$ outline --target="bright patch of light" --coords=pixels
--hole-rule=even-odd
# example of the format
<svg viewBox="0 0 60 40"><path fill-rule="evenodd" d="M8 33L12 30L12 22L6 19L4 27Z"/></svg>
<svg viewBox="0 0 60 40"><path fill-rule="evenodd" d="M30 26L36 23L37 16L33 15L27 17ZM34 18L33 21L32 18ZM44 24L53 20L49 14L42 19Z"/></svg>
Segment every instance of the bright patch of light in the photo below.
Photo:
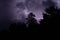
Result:
<svg viewBox="0 0 60 40"><path fill-rule="evenodd" d="M57 5L60 9L60 0L57 0Z"/></svg>
<svg viewBox="0 0 60 40"><path fill-rule="evenodd" d="M27 17L29 13L27 9L25 9L24 12L26 17Z"/></svg>

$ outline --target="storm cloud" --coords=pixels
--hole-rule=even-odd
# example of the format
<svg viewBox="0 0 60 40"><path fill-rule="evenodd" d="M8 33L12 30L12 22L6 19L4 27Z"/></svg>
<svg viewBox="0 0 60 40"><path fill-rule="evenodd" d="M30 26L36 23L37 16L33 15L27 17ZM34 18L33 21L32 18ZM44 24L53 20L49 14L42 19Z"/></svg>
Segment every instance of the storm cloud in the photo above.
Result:
<svg viewBox="0 0 60 40"><path fill-rule="evenodd" d="M56 4L51 0L23 0L25 1L21 0L23 1L20 0L21 1L20 2L17 2L17 7L24 12L26 13L24 14L30 14L28 13L32 12L36 15L36 19L39 20L39 19L43 19L43 15L42 14L44 11L46 7ZM26 9L28 11L23 11ZM19 0L18 0L16 1L20 1Z"/></svg>

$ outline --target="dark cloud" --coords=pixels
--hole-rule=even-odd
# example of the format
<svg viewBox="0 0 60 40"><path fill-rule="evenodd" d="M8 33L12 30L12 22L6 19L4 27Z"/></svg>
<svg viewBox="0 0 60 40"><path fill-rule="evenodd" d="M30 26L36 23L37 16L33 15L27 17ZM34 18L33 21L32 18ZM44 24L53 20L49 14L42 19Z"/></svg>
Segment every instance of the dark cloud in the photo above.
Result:
<svg viewBox="0 0 60 40"><path fill-rule="evenodd" d="M52 6L55 5L55 4L56 3L51 0L45 0L47 1L43 1L43 5L46 7Z"/></svg>
<svg viewBox="0 0 60 40"><path fill-rule="evenodd" d="M42 1L40 0L26 0L26 6L28 9L29 10L35 10L33 11L38 10L42 8Z"/></svg>
<svg viewBox="0 0 60 40"><path fill-rule="evenodd" d="M25 6L23 2L19 2L21 3L17 3L16 6L21 9L25 9Z"/></svg>
<svg viewBox="0 0 60 40"><path fill-rule="evenodd" d="M27 9L29 14L29 12L33 12L37 17L36 16L37 19L42 18L43 18L42 15L42 13L46 7L53 5L54 5L54 1L53 3L52 0L25 0L25 2L23 2L17 3L17 7L20 8L20 12L22 9L22 11L26 9ZM21 1L22 0L20 0L20 1ZM26 11L26 13L27 13L27 12Z"/></svg>
<svg viewBox="0 0 60 40"><path fill-rule="evenodd" d="M51 1L53 0L45 0L47 1L43 0L25 0L25 4L24 2L17 3L17 8L18 6L21 10L21 8L24 9L25 7L29 10L34 11L43 9L47 7L55 4L55 3ZM21 1L22 0L20 0L20 1Z"/></svg>
<svg viewBox="0 0 60 40"><path fill-rule="evenodd" d="M34 10L32 9L37 10L39 9L40 10L46 7L51 6L56 4L51 0L26 0L26 5L29 10Z"/></svg>
<svg viewBox="0 0 60 40"><path fill-rule="evenodd" d="M24 22L25 18L25 14L24 11L26 8L25 9L25 4L22 2L18 2L16 5L17 9L19 9L17 12L17 20L21 20L19 21Z"/></svg>

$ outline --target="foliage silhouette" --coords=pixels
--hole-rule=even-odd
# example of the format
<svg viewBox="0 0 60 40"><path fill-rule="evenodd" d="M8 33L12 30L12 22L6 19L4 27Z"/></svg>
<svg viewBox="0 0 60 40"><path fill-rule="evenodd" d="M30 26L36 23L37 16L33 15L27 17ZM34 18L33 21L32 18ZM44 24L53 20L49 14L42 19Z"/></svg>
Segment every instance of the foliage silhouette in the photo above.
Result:
<svg viewBox="0 0 60 40"><path fill-rule="evenodd" d="M35 20L35 15L31 12L32 13L28 14L28 19L27 17L28 21L28 27L29 25L28 30L30 32L37 32L38 24L36 18Z"/></svg>
<svg viewBox="0 0 60 40"><path fill-rule="evenodd" d="M15 23L11 24L9 30L10 28L10 32L26 32L26 25L23 23Z"/></svg>
<svg viewBox="0 0 60 40"><path fill-rule="evenodd" d="M31 12L28 16L27 20L28 26L28 28L27 28L25 23L13 23L11 24L9 30L10 28L10 32L38 32L38 27L39 27L36 19L34 17L36 16L32 13Z"/></svg>
<svg viewBox="0 0 60 40"><path fill-rule="evenodd" d="M48 9L47 7L45 11L47 12L45 13L43 13L43 17L44 19L40 21L41 25L40 23L41 27L43 27L43 28L45 32L52 31L56 31L57 29L58 28L54 26L60 26L60 25L57 25L60 23L59 19L60 21L60 9L56 9L58 8L54 6L50 6Z"/></svg>
<svg viewBox="0 0 60 40"><path fill-rule="evenodd" d="M59 22L60 24L60 9L58 9L58 8L54 6L51 6L45 9L45 13L43 13L43 18L40 22L39 20L40 24L38 24L36 18L35 20L35 16L32 12L28 14L27 22L28 28L25 23L13 23L11 24L9 29L11 33L12 32L50 32L57 31L57 28L59 31L58 27L60 26ZM56 26L56 27L55 28L55 26Z"/></svg>

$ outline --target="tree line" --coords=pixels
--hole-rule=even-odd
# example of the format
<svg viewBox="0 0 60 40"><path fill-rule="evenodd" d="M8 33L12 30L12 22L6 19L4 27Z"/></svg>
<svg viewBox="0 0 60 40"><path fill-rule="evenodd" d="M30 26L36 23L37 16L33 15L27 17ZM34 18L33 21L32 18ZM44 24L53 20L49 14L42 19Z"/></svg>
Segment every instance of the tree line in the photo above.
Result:
<svg viewBox="0 0 60 40"><path fill-rule="evenodd" d="M26 17L27 23L26 24L24 23L12 23L9 28L9 32L52 32L59 31L60 21L60 9L59 9L55 6L51 6L47 8L46 8L44 13L43 14L43 19L40 20L38 24L36 18L35 20L35 16L32 12L30 13L29 14L27 19Z"/></svg>

